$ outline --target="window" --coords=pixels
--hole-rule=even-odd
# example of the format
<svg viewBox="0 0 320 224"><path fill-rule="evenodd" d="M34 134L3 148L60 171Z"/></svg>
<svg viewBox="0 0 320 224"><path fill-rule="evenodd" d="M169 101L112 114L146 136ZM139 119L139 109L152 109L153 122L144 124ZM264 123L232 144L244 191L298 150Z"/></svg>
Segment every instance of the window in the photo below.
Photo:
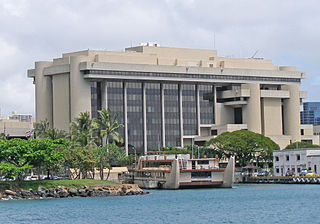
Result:
<svg viewBox="0 0 320 224"><path fill-rule="evenodd" d="M211 172L204 171L206 172L192 172L191 174L191 178L211 178Z"/></svg>
<svg viewBox="0 0 320 224"><path fill-rule="evenodd" d="M198 160L198 165L202 165L209 164L209 160Z"/></svg>
<svg viewBox="0 0 320 224"><path fill-rule="evenodd" d="M286 155L286 161L289 161L289 155Z"/></svg>
<svg viewBox="0 0 320 224"><path fill-rule="evenodd" d="M301 135L304 135L304 129L299 130L301 131Z"/></svg>
<svg viewBox="0 0 320 224"><path fill-rule="evenodd" d="M275 161L279 161L279 157L277 156L275 156Z"/></svg>
<svg viewBox="0 0 320 224"><path fill-rule="evenodd" d="M215 130L211 130L211 136L215 136L219 134L218 133L217 129L213 129Z"/></svg>
<svg viewBox="0 0 320 224"><path fill-rule="evenodd" d="M295 156L297 157L297 160L300 160L300 155Z"/></svg>
<svg viewBox="0 0 320 224"><path fill-rule="evenodd" d="M276 168L276 173L279 173L279 168Z"/></svg>

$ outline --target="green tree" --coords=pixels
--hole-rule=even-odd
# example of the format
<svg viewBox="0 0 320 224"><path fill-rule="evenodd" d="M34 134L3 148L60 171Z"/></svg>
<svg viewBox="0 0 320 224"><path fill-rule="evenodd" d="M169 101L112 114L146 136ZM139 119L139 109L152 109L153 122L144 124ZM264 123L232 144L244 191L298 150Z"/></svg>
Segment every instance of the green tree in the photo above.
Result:
<svg viewBox="0 0 320 224"><path fill-rule="evenodd" d="M99 138L99 143L104 146L105 153L102 153L101 149L97 150L98 153L99 151L100 159L100 176L102 180L103 178L103 169L108 163L105 162L105 158L102 158L107 156L109 152L109 139L111 138L116 141L118 142L122 142L122 138L118 131L120 129L124 126L123 125L118 123L117 119L118 115L117 113L113 118L111 115L110 109L108 107L107 111L104 107L102 110L98 111L99 115L99 118L94 120L95 126L98 133ZM109 168L108 177L109 177L111 166L109 166Z"/></svg>
<svg viewBox="0 0 320 224"><path fill-rule="evenodd" d="M272 152L275 150L279 150L279 146L271 140L271 139L260 134L245 130L239 130L232 132L226 132L220 135L215 138L210 139L206 144L206 146L210 146L217 154L228 158L232 155L236 155L237 160L240 166L245 166L249 163L255 159L257 163L261 161L267 162L272 161Z"/></svg>
<svg viewBox="0 0 320 224"><path fill-rule="evenodd" d="M92 151L92 150L87 147L75 146L73 146L65 150L65 155L63 159L63 163L65 167L69 170L69 172L73 178L74 179L80 179L82 173L82 178L86 178L87 176L88 171L90 171L94 170L95 162L94 155Z"/></svg>
<svg viewBox="0 0 320 224"><path fill-rule="evenodd" d="M311 143L305 142L295 142L291 144L290 144L285 147L285 149L294 149L299 148L297 149L306 148L320 148L320 146L319 145L315 145Z"/></svg>
<svg viewBox="0 0 320 224"><path fill-rule="evenodd" d="M107 110L104 108L102 110L98 111L99 115L99 118L94 120L95 124L96 124L96 128L98 132L101 144L104 146L109 143L110 138L118 142L122 142L122 136L118 133L119 129L123 128L123 124L119 124L117 120L118 114L117 112L113 118L111 114L109 107ZM108 151L108 147L107 146L106 151Z"/></svg>
<svg viewBox="0 0 320 224"><path fill-rule="evenodd" d="M94 128L92 119L90 117L90 113L88 112L81 112L79 116L80 117L75 118L73 122L71 123L70 128L70 134L71 140L78 144L79 146L84 147L89 147L94 145L95 138L93 136Z"/></svg>
<svg viewBox="0 0 320 224"><path fill-rule="evenodd" d="M0 133L0 141L2 141L7 140L7 138L5 134L4 133Z"/></svg>
<svg viewBox="0 0 320 224"><path fill-rule="evenodd" d="M41 121L40 122L35 124L34 132L36 137L42 139L49 139L54 140L67 137L67 133L65 131L56 129L57 128L50 128L49 122L46 118L45 120Z"/></svg>
<svg viewBox="0 0 320 224"><path fill-rule="evenodd" d="M104 179L104 175L103 171L106 167L107 168L110 170L111 168L110 164L108 162L107 155L106 151L104 147L96 147L91 151L93 152L96 163L95 164L96 167L99 167L99 171L100 179L102 180Z"/></svg>
<svg viewBox="0 0 320 224"><path fill-rule="evenodd" d="M46 119L39 122L40 123L35 123L34 132L36 137L39 138L46 138L47 136L47 132L50 128L49 121Z"/></svg>
<svg viewBox="0 0 320 224"><path fill-rule="evenodd" d="M12 178L17 176L21 181L23 178L23 174L28 170L32 168L31 162L32 163L35 156L33 149L29 144L27 140L19 139L13 139L6 141L0 141L0 170L4 173L6 177Z"/></svg>

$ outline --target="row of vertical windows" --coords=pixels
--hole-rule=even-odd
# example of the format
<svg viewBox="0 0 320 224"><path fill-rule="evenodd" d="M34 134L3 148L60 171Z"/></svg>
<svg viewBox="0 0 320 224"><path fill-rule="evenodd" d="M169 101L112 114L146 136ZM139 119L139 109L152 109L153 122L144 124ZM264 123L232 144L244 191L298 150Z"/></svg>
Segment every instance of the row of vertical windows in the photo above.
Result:
<svg viewBox="0 0 320 224"><path fill-rule="evenodd" d="M164 109L161 106L161 85L156 83L145 83L146 111L146 117L148 150L159 148L162 144L162 137L161 132L162 128L161 119L161 114L163 109L165 120L165 146L181 146L180 119L180 115L179 88L178 84L163 84ZM129 149L134 146L138 153L143 151L143 91L143 83L126 83L127 87L127 109L128 131L128 141ZM198 130L197 123L197 89L196 85L191 85L181 84L183 129L183 135L196 135ZM107 82L107 99L108 107L111 111L111 115L119 114L118 119L118 123L124 123L124 91L122 82ZM213 85L199 85L200 111L200 124L214 124ZM100 86L100 102L101 100L101 83L92 83L92 112L95 113L98 109L97 105L98 103L97 86ZM119 132L124 137L124 128Z"/></svg>

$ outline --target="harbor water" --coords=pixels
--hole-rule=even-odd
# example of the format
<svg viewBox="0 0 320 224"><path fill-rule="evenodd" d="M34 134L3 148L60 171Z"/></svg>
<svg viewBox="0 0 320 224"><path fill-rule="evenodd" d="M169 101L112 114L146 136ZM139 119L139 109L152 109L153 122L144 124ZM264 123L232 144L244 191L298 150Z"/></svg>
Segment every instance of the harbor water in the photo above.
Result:
<svg viewBox="0 0 320 224"><path fill-rule="evenodd" d="M9 201L0 201L0 223L93 223L207 223L316 223L320 223L320 215L319 211L320 203L320 185L254 184L242 184L236 185L231 189L201 189L179 190L151 190L149 195L137 196L114 197L98 198L82 198L39 200Z"/></svg>

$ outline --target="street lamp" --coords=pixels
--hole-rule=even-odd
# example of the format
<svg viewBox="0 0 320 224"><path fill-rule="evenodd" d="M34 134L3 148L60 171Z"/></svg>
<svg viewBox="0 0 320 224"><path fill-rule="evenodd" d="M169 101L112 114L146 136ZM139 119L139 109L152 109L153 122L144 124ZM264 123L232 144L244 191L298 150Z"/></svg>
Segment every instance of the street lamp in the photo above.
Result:
<svg viewBox="0 0 320 224"><path fill-rule="evenodd" d="M136 168L136 151L135 146L131 147L133 148L135 156L135 170Z"/></svg>

